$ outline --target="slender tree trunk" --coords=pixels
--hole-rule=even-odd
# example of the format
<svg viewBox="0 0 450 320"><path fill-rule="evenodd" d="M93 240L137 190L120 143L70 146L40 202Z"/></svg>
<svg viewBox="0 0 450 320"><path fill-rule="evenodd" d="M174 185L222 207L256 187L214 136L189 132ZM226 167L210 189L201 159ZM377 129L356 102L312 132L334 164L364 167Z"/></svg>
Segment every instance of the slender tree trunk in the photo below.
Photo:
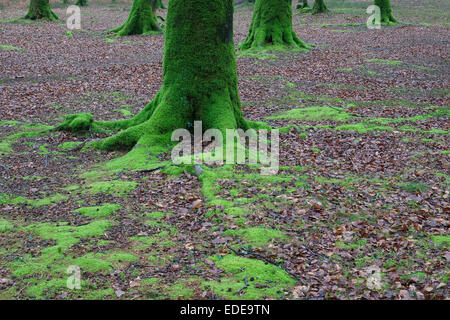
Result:
<svg viewBox="0 0 450 320"><path fill-rule="evenodd" d="M88 4L87 5L87 0L77 0L77 3L76 1L75 5L82 6L87 6Z"/></svg>
<svg viewBox="0 0 450 320"><path fill-rule="evenodd" d="M59 19L56 15L51 9L50 7L49 0L30 0L30 3L28 13L23 17L24 19L39 20L41 19L53 21L58 21Z"/></svg>
<svg viewBox="0 0 450 320"><path fill-rule="evenodd" d="M70 115L58 129L74 131L84 129L108 128L122 131L95 144L99 148L105 150L114 150L130 148L135 145L161 145L164 136L170 136L173 130L180 128L192 129L194 121L201 120L204 131L211 128L222 130L239 128L248 129L252 124L243 118L240 106L233 36L233 14L234 0L169 0L163 66L163 85L152 102L133 118L115 121L95 122L89 114Z"/></svg>
<svg viewBox="0 0 450 320"><path fill-rule="evenodd" d="M312 14L315 14L324 13L328 11L327 5L326 7L324 0L315 0L312 10Z"/></svg>
<svg viewBox="0 0 450 320"><path fill-rule="evenodd" d="M297 9L302 9L309 8L308 1L306 0L298 0Z"/></svg>
<svg viewBox="0 0 450 320"><path fill-rule="evenodd" d="M393 17L390 1L391 0L375 0L374 4L380 7L381 15L381 23L386 24L391 24L396 23L399 21Z"/></svg>
<svg viewBox="0 0 450 320"><path fill-rule="evenodd" d="M166 9L166 8L163 3L162 0L158 0L158 4L157 8L160 9Z"/></svg>
<svg viewBox="0 0 450 320"><path fill-rule="evenodd" d="M296 48L307 48L307 45L302 41L301 41L292 28L292 0L256 0L254 8L253 16L248 36L241 47L244 50L252 48L257 49L266 46L276 46Z"/></svg>
<svg viewBox="0 0 450 320"><path fill-rule="evenodd" d="M140 34L144 34L153 32L162 31L157 21L156 12L158 4L158 0L133 0L132 7L128 18L125 23L121 26L110 31L113 33L117 33L117 36L122 36Z"/></svg>

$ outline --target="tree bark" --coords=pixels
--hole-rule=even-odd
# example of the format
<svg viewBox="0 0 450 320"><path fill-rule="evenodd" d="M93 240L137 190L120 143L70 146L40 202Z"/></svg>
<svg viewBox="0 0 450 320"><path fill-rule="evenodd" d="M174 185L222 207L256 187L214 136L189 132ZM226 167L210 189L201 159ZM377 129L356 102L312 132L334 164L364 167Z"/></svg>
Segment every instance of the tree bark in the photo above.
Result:
<svg viewBox="0 0 450 320"><path fill-rule="evenodd" d="M315 14L324 13L328 11L328 9L324 2L324 0L315 0L312 10L312 14Z"/></svg>
<svg viewBox="0 0 450 320"><path fill-rule="evenodd" d="M166 8L163 3L162 0L158 0L158 7L156 8L161 9L166 9Z"/></svg>
<svg viewBox="0 0 450 320"><path fill-rule="evenodd" d="M308 48L306 44L297 36L292 27L292 0L256 0L251 24L248 36L240 48L244 50L252 48L256 49L268 46L272 46L298 48Z"/></svg>
<svg viewBox="0 0 450 320"><path fill-rule="evenodd" d="M135 145L162 145L175 129L183 128L192 130L194 121L202 121L203 130L214 128L223 132L227 129L248 129L252 124L243 118L240 106L233 35L233 14L234 0L169 0L163 66L163 85L152 102L133 118L115 121L94 121L90 114L70 115L58 129L72 131L102 128L124 131L94 144L95 147L105 150L129 149Z"/></svg>
<svg viewBox="0 0 450 320"><path fill-rule="evenodd" d="M384 24L393 24L398 22L398 20L393 16L391 7L390 0L374 0L374 4L380 7L381 15L381 23Z"/></svg>
<svg viewBox="0 0 450 320"><path fill-rule="evenodd" d="M158 5L158 0L133 0L132 7L128 18L124 24L117 28L109 31L113 33L117 33L118 37L129 35L143 34L147 34L153 32L157 32L162 31L157 21L156 12Z"/></svg>
<svg viewBox="0 0 450 320"><path fill-rule="evenodd" d="M302 9L309 8L308 1L306 0L298 0L297 9Z"/></svg>
<svg viewBox="0 0 450 320"><path fill-rule="evenodd" d="M82 6L87 6L88 4L87 5L87 0L77 0L77 3L76 1L75 5Z"/></svg>
<svg viewBox="0 0 450 320"><path fill-rule="evenodd" d="M59 19L56 15L51 9L50 7L49 0L30 0L30 3L28 13L22 18L26 19L37 20L44 19L42 20L58 21Z"/></svg>

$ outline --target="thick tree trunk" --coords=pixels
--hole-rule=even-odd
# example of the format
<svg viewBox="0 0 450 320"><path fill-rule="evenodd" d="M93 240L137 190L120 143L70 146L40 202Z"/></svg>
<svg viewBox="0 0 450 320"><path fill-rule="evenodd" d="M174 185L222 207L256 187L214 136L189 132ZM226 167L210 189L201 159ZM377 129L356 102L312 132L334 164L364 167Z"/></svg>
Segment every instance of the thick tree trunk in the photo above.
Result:
<svg viewBox="0 0 450 320"><path fill-rule="evenodd" d="M251 124L244 119L240 107L233 35L233 12L234 0L169 0L163 66L163 85L153 100L139 113L134 118L107 122L95 122L89 114L70 115L59 129L72 131L102 128L107 128L122 131L95 144L98 148L106 150L126 149L135 145L154 146L162 143L174 130L179 128L192 129L194 121L201 120L203 130L214 128L223 132L227 129L248 129Z"/></svg>
<svg viewBox="0 0 450 320"><path fill-rule="evenodd" d="M375 0L374 4L380 7L381 15L381 23L384 24L391 24L396 23L399 21L393 17L390 1L391 0Z"/></svg>
<svg viewBox="0 0 450 320"><path fill-rule="evenodd" d="M87 5L87 0L77 0L77 3L76 1L75 5L82 6L87 6L88 4Z"/></svg>
<svg viewBox="0 0 450 320"><path fill-rule="evenodd" d="M324 0L315 0L312 10L312 14L315 14L324 13L328 11L328 9L324 2Z"/></svg>
<svg viewBox="0 0 450 320"><path fill-rule="evenodd" d="M117 33L117 36L122 36L140 34L144 34L161 31L161 29L157 21L156 12L158 5L158 0L133 0L132 7L128 18L125 23L121 26L109 31L113 33Z"/></svg>
<svg viewBox="0 0 450 320"><path fill-rule="evenodd" d="M59 19L56 15L50 8L49 0L30 0L29 10L27 14L23 17L24 19L39 20L41 19L53 21L58 21Z"/></svg>
<svg viewBox="0 0 450 320"><path fill-rule="evenodd" d="M302 41L299 38L293 30L292 25L292 0L256 0L252 21L248 35L241 47L244 50L252 48L255 49L261 48L267 46L275 46L299 48L307 48L307 45Z"/></svg>

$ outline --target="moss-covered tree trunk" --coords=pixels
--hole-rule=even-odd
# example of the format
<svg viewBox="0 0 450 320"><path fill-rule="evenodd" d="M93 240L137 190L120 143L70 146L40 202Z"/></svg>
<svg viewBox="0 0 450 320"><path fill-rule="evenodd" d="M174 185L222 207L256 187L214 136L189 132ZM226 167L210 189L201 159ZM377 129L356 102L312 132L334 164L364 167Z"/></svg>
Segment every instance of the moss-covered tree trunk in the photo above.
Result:
<svg viewBox="0 0 450 320"><path fill-rule="evenodd" d="M82 6L87 6L88 4L87 5L87 0L77 0L75 4L75 5Z"/></svg>
<svg viewBox="0 0 450 320"><path fill-rule="evenodd" d="M297 5L297 9L302 9L309 8L308 1L306 0L299 0Z"/></svg>
<svg viewBox="0 0 450 320"><path fill-rule="evenodd" d="M117 36L122 36L140 34L144 34L153 32L162 31L157 21L156 12L158 5L158 0L133 0L132 7L128 18L122 26L109 31L113 33L117 33Z"/></svg>
<svg viewBox="0 0 450 320"><path fill-rule="evenodd" d="M324 13L328 11L327 5L326 7L324 0L315 0L312 10L312 14L315 14Z"/></svg>
<svg viewBox="0 0 450 320"><path fill-rule="evenodd" d="M295 33L292 26L292 0L256 0L254 8L252 20L248 36L241 47L244 50L252 48L257 49L266 46L276 46L300 48L307 48L307 46Z"/></svg>
<svg viewBox="0 0 450 320"><path fill-rule="evenodd" d="M374 4L380 7L381 15L381 23L386 24L391 24L399 22L397 21L399 20L395 19L392 13L392 9L391 7L390 0L374 0Z"/></svg>
<svg viewBox="0 0 450 320"><path fill-rule="evenodd" d="M166 9L162 1L163 0L158 0L158 3L157 8L160 9Z"/></svg>
<svg viewBox="0 0 450 320"><path fill-rule="evenodd" d="M28 13L22 18L26 19L37 20L44 19L42 20L58 21L59 19L56 15L51 9L50 7L49 0L30 0L30 3Z"/></svg>
<svg viewBox="0 0 450 320"><path fill-rule="evenodd" d="M248 129L251 124L244 119L241 111L238 90L236 63L233 38L233 14L234 0L170 0L168 10L163 65L163 85L152 102L133 118L115 121L95 122L89 114L70 115L58 129L71 131L107 128L122 131L93 145L104 150L113 150L126 149L136 145L153 146L163 144L176 128L192 129L195 120L202 121L203 131L215 127L223 132L227 129ZM137 153L138 148L132 150Z"/></svg>

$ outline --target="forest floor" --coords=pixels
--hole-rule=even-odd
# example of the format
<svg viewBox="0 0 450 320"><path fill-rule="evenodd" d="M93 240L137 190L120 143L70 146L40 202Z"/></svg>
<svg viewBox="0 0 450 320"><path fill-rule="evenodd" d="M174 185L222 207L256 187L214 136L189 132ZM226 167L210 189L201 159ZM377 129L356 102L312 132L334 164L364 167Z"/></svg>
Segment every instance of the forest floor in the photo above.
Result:
<svg viewBox="0 0 450 320"><path fill-rule="evenodd" d="M367 1L327 1L331 13L317 16L294 13L294 28L302 40L316 45L311 51L242 53L237 50L237 65L243 113L247 119L265 121L280 131L280 172L273 176L261 176L256 168L245 165L211 168L200 179L186 171L175 175L159 170L148 172L116 168L112 160L123 155L84 148L78 151L69 150L88 138L62 132L41 134L62 121L67 113L90 112L98 119L114 119L133 116L151 100L161 86L164 36L132 36L119 39L106 36L103 31L120 25L128 15L130 4L94 4L82 9L82 31L69 31L63 23L7 22L25 14L26 9L0 8L0 271L0 299L239 299L358 299L441 299L449 297L449 132L449 1L393 1L394 14L403 24L371 31L365 26ZM235 9L235 45L244 40L251 20L252 7L243 3ZM71 266L81 267L81 290L66 288ZM54 11L63 19L66 11L62 4L54 4ZM149 167L154 168L160 160L149 154Z"/></svg>

